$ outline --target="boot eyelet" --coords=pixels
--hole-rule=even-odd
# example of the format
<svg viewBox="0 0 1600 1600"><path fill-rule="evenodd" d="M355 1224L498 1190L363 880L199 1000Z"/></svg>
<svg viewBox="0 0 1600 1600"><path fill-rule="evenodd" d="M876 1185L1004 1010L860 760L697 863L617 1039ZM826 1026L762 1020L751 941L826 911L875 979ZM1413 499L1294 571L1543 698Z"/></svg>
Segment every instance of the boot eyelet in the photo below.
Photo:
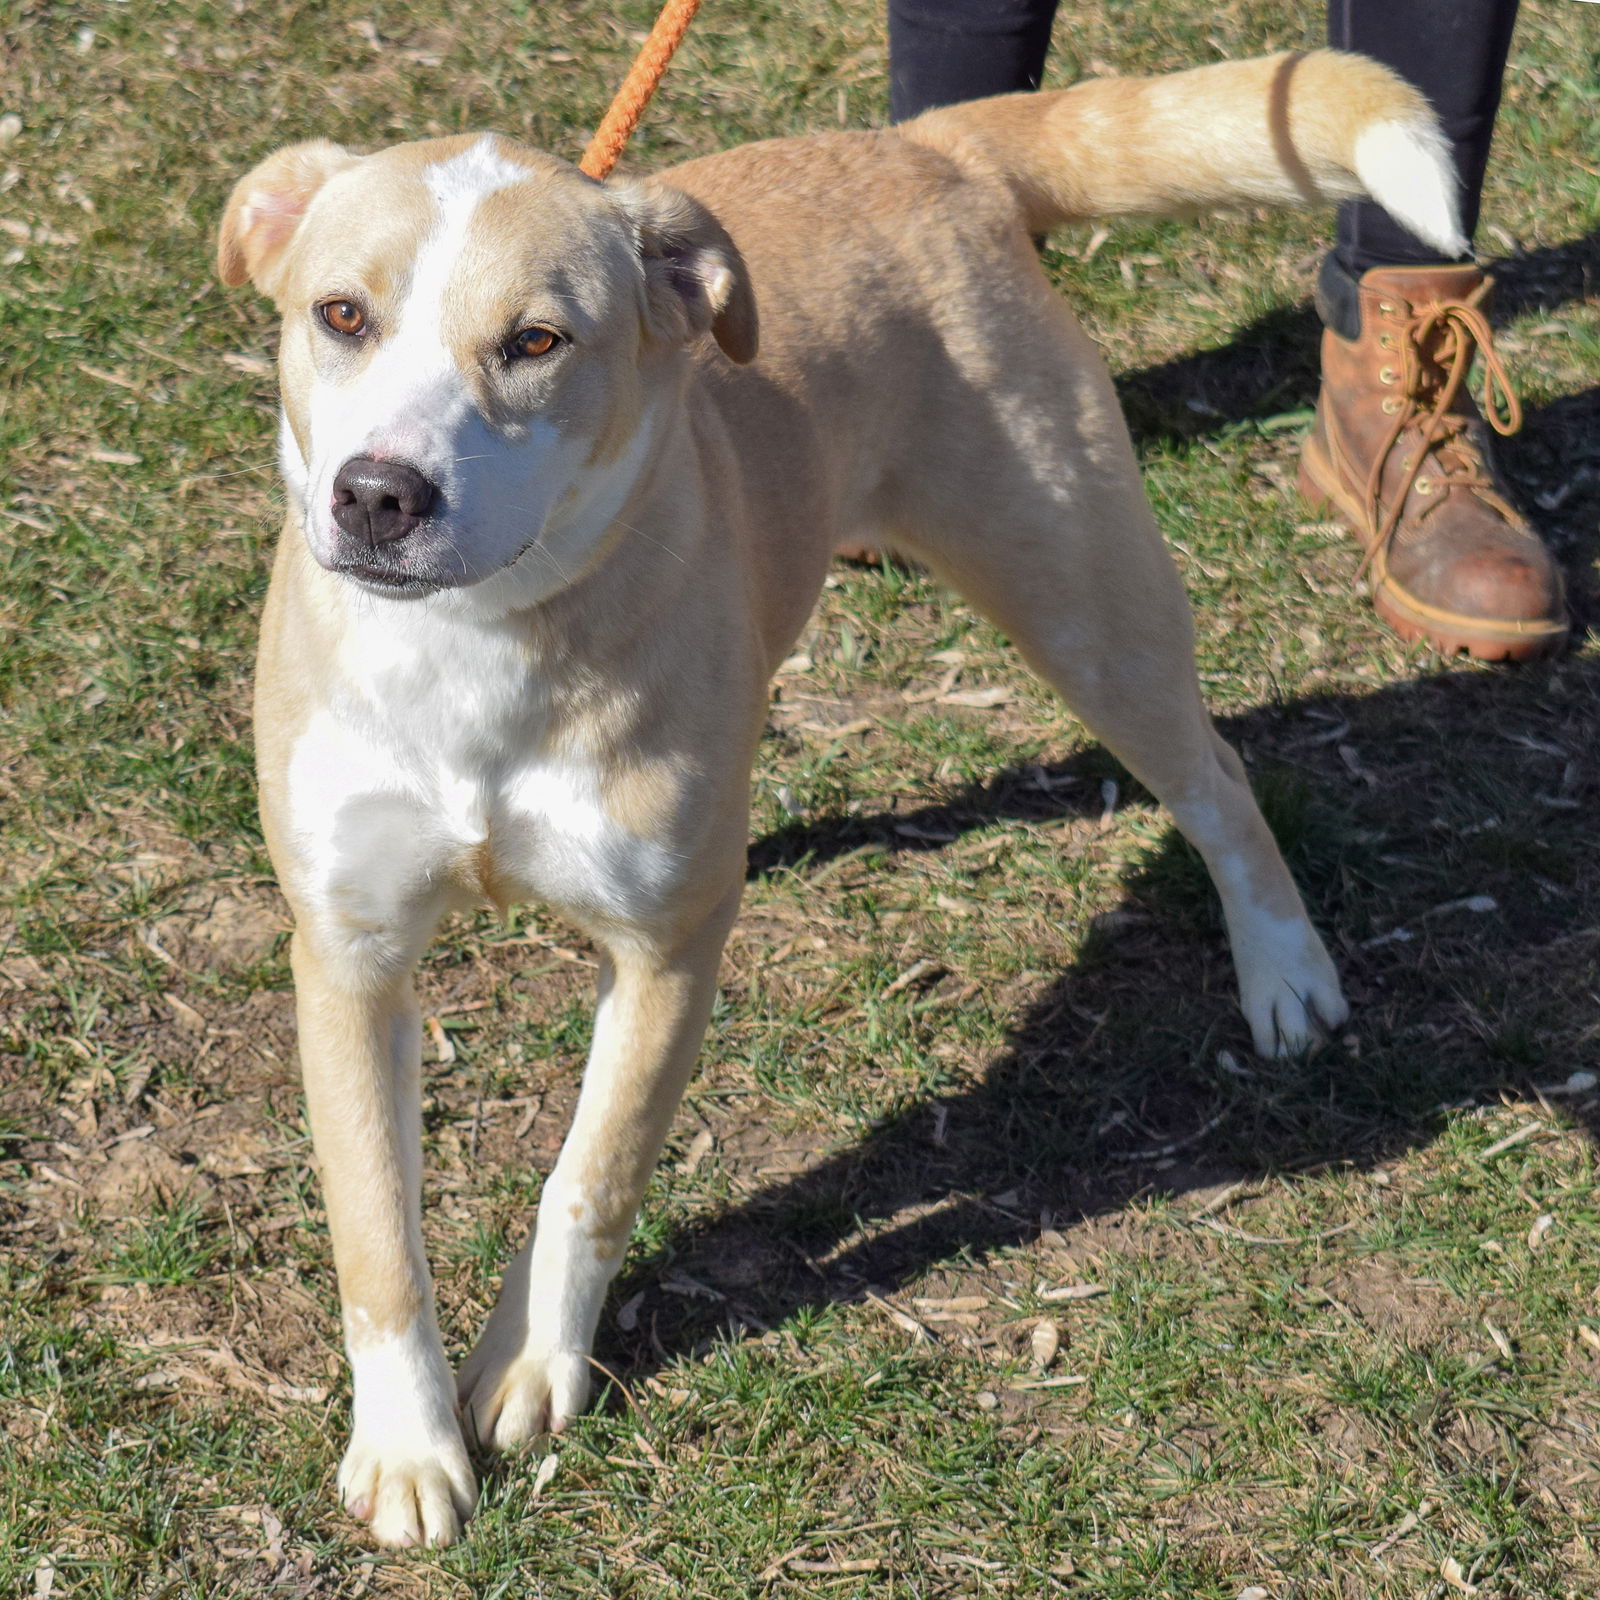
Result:
<svg viewBox="0 0 1600 1600"><path fill-rule="evenodd" d="M1381 402L1381 411L1387 415L1395 415L1402 409L1402 402L1397 398L1388 398Z"/></svg>
<svg viewBox="0 0 1600 1600"><path fill-rule="evenodd" d="M1432 493L1433 489L1431 481L1425 477L1419 477L1415 482L1413 486L1416 492L1421 495L1427 495Z"/></svg>
<svg viewBox="0 0 1600 1600"><path fill-rule="evenodd" d="M1387 386L1392 385L1398 381L1398 375L1393 367L1387 366L1380 369L1378 376L1381 383Z"/></svg>
<svg viewBox="0 0 1600 1600"><path fill-rule="evenodd" d="M1387 334L1383 334L1378 337L1378 343L1381 348L1393 350L1396 346L1393 337Z"/></svg>

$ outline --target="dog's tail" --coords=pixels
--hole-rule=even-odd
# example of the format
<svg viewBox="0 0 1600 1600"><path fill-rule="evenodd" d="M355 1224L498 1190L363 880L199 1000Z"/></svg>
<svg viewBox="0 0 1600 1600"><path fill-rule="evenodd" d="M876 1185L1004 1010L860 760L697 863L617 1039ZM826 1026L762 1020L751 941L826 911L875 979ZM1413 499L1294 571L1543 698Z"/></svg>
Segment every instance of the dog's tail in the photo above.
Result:
<svg viewBox="0 0 1600 1600"><path fill-rule="evenodd" d="M1450 257L1466 253L1456 198L1457 182L1443 134L1426 98L1386 68L1363 56L1321 50L1211 65L1163 77L1093 79L1062 91L1002 96L935 110L901 126L898 132L1010 187L1029 232L1037 235L1070 221L1117 215L1171 216L1239 204L1317 205L1370 196L1413 233Z"/></svg>

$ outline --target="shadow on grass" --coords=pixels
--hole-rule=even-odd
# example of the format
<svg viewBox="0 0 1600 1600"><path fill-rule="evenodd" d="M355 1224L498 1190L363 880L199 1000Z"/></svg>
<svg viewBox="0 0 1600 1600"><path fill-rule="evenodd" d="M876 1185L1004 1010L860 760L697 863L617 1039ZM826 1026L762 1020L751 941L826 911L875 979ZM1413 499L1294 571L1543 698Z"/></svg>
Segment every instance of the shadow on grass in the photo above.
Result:
<svg viewBox="0 0 1600 1600"><path fill-rule="evenodd" d="M1522 431L1500 444L1500 458L1512 485L1565 570L1576 634L1593 630L1600 615L1600 597L1596 590L1595 562L1600 553L1600 387L1594 387L1527 410Z"/></svg>
<svg viewBox="0 0 1600 1600"><path fill-rule="evenodd" d="M1307 411L1315 405L1320 378L1320 320L1310 304L1277 308L1241 329L1228 344L1116 376L1116 387L1131 434L1139 446L1161 441L1185 442L1210 437L1244 425L1261 424L1281 414Z"/></svg>
<svg viewBox="0 0 1600 1600"><path fill-rule="evenodd" d="M1007 1042L970 1087L895 1108L855 1140L676 1233L617 1283L614 1304L653 1289L669 1260L727 1296L714 1307L654 1293L634 1335L604 1325L601 1356L622 1371L649 1370L728 1324L776 1325L804 1308L891 1292L942 1263L969 1263L1035 1239L1047 1218L1058 1228L1114 1212L1142 1193L1182 1194L1234 1181L1341 1166L1374 1166L1437 1138L1453 1108L1510 1089L1543 1088L1594 1062L1595 1006L1600 989L1600 834L1591 818L1600 778L1586 763L1600 724L1600 664L1571 659L1521 670L1450 669L1360 695L1322 694L1221 721L1221 732L1250 759L1258 793L1339 964L1355 1014L1347 1037L1309 1059L1266 1063L1251 1057L1215 898L1198 859L1174 833L1126 884L1122 913L1011 1021ZM1102 780L1120 769L1097 747L1057 766L1017 769L909 813L805 819L754 842L750 873L838 871L853 853L934 851L995 823L1099 814ZM1260 318L1227 347L1121 377L1119 387L1135 439L1184 442L1312 405L1316 395L1318 322L1308 306ZM1600 514L1600 387L1527 409L1524 431L1504 447L1503 465L1570 573L1578 629L1597 612L1591 578ZM1600 235L1498 264L1500 321L1589 293L1596 277ZM1556 1102L1600 1137L1600 1098Z"/></svg>
<svg viewBox="0 0 1600 1600"><path fill-rule="evenodd" d="M1320 696L1222 721L1222 732L1252 760L1258 791L1317 919L1329 933L1355 1012L1350 1038L1307 1060L1263 1063L1251 1057L1218 915L1199 860L1174 833L1126 884L1125 914L1015 1018L1006 1044L971 1087L893 1110L859 1138L677 1235L617 1286L620 1299L653 1286L667 1257L729 1296L714 1309L652 1294L655 1334L623 1340L622 1365L648 1368L732 1318L762 1327L808 1306L890 1292L942 1262L970 1261L1035 1238L1047 1216L1058 1228L1117 1209L1141 1192L1181 1193L1226 1182L1339 1165L1375 1165L1436 1138L1451 1107L1498 1091L1561 1083L1574 1067L1593 1064L1594 998L1600 983L1600 844L1590 813L1598 777L1585 763L1600 716L1600 665L1573 660L1513 671L1452 670L1360 695ZM815 874L863 845L918 851L997 822L1096 811L1109 757L1093 749L1061 767L1005 771L988 784L912 813L826 820L757 841L752 865ZM1599 1133L1596 1099L1559 1101ZM1489 912L1461 902L1488 895Z"/></svg>
<svg viewBox="0 0 1600 1600"><path fill-rule="evenodd" d="M1497 284L1492 316L1497 325L1534 312L1547 312L1559 309L1562 305L1591 297L1600 289L1600 228L1580 237L1555 246L1541 247L1494 262L1490 268Z"/></svg>
<svg viewBox="0 0 1600 1600"><path fill-rule="evenodd" d="M1277 308L1238 331L1227 345L1117 376L1117 389L1136 442L1195 440L1315 406L1319 386L1321 322L1310 304ZM1576 239L1487 263L1496 287L1491 309L1493 323L1502 327L1521 316L1555 311L1567 303L1584 300L1600 290L1600 230Z"/></svg>

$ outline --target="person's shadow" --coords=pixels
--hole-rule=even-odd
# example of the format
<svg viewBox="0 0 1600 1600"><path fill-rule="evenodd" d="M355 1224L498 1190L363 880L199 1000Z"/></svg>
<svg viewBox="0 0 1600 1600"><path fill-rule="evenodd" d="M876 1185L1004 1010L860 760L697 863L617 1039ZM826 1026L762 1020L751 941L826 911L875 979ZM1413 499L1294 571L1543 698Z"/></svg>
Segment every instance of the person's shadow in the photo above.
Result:
<svg viewBox="0 0 1600 1600"><path fill-rule="evenodd" d="M1138 443L1164 439L1186 441L1212 436L1235 426L1314 405L1319 381L1318 345L1323 328L1310 301L1276 309L1236 332L1227 344L1119 375L1116 383L1132 433ZM1493 325L1503 330L1518 319L1538 312L1549 313L1600 293L1600 230L1565 243L1490 262L1487 269L1495 284L1489 310Z"/></svg>
<svg viewBox="0 0 1600 1600"><path fill-rule="evenodd" d="M1348 1038L1303 1061L1261 1062L1250 1055L1214 895L1198 860L1174 832L1126 883L1122 910L1099 923L1075 963L1013 1018L1005 1045L971 1086L890 1111L864 1134L678 1230L618 1282L613 1304L645 1296L635 1333L602 1323L601 1355L621 1371L648 1369L727 1324L768 1327L809 1306L891 1291L944 1261L969 1261L1109 1210L1150 1189L1172 1193L1334 1163L1374 1165L1435 1138L1451 1106L1505 1087L1544 1087L1593 1062L1595 963L1600 947L1600 835L1591 819L1598 778L1586 762L1600 724L1600 664L1569 657L1549 667L1446 670L1362 695L1320 694L1219 722L1224 737L1247 754L1263 804L1340 966L1354 1010ZM805 819L754 842L750 872L815 873L866 843L891 852L932 849L1003 820L1099 813L1102 779L1118 769L1095 747L1046 772L1018 767L920 813ZM1273 313L1229 346L1121 380L1136 438L1188 438L1262 414L1247 397L1278 385L1269 410L1315 400L1315 316L1306 308ZM1600 388L1531 408L1506 464L1552 539L1569 567L1592 560L1600 508ZM1593 288L1600 250L1594 237L1502 265L1501 315L1558 304ZM659 1291L669 1265L725 1296L714 1305ZM1576 1095L1557 1104L1600 1133L1600 1097ZM1591 588L1574 582L1586 615Z"/></svg>

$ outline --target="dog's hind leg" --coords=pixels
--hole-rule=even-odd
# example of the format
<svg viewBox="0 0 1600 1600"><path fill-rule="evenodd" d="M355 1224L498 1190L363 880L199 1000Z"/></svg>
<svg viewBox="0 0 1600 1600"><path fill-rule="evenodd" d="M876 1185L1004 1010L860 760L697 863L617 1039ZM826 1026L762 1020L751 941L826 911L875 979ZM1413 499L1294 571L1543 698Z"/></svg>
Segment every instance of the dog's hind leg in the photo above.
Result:
<svg viewBox="0 0 1600 1600"><path fill-rule="evenodd" d="M1307 1047L1348 1015L1336 975L1250 791L1241 761L1216 733L1202 703L1193 657L1193 624L1185 593L1147 505L1108 375L1075 325L1063 331L1070 359L1040 382L1041 360L982 416L964 415L924 457L895 510L896 545L919 555L992 619L1091 730L1160 801L1204 859L1221 896L1240 984L1242 1005L1258 1052L1290 1053Z"/></svg>
<svg viewBox="0 0 1600 1600"><path fill-rule="evenodd" d="M620 1265L640 1203L696 1057L711 1009L722 946L739 902L738 879L695 929L665 950L618 942L603 962L593 1041L573 1124L556 1166L544 1184L534 1234L507 1270L499 1299L458 1378L462 1414L468 1430L484 1448L509 1449L543 1432L558 1432L585 1406L591 1387L590 1347L606 1290Z"/></svg>

